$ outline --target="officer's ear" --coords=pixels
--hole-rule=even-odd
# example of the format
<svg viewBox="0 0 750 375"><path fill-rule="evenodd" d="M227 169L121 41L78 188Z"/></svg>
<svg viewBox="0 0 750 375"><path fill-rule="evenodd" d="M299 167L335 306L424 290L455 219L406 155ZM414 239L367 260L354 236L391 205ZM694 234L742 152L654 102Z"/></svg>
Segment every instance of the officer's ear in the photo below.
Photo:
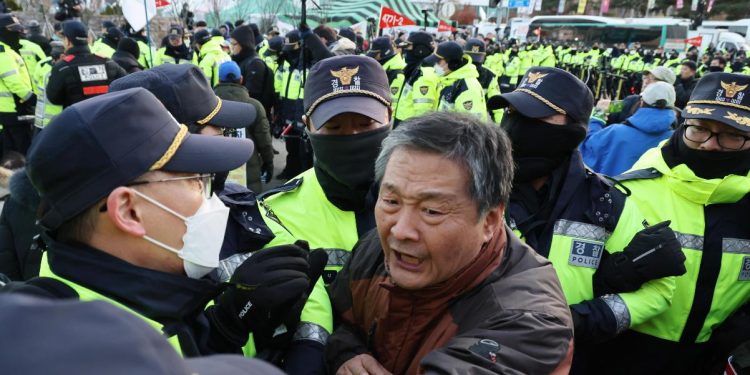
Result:
<svg viewBox="0 0 750 375"><path fill-rule="evenodd" d="M143 223L143 216L141 211L136 203L136 196L132 189L125 187L118 187L109 194L106 201L107 211L107 215L113 226L121 231L133 236L139 237L143 237L146 233Z"/></svg>
<svg viewBox="0 0 750 375"><path fill-rule="evenodd" d="M302 119L301 117L303 123L309 132L314 132L315 130L312 123L311 124L310 118L305 115L302 115Z"/></svg>

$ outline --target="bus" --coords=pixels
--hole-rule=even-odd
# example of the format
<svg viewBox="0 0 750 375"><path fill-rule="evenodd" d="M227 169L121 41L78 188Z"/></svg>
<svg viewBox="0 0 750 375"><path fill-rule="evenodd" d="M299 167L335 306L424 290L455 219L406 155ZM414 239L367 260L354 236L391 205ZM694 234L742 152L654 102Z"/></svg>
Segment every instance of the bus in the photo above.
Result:
<svg viewBox="0 0 750 375"><path fill-rule="evenodd" d="M658 47L669 49L684 50L689 26L689 20L683 19L659 18L644 18L628 19L593 16L539 16L532 18L528 28L527 39L537 39L557 41L579 42L589 46L597 42L609 47L621 43L629 45L638 41L643 48L654 49Z"/></svg>

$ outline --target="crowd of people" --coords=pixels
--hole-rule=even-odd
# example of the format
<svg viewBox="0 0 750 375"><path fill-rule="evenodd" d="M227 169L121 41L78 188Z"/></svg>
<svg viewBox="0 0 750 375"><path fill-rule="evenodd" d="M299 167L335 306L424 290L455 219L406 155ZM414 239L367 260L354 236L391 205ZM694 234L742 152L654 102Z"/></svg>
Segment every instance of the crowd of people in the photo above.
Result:
<svg viewBox="0 0 750 375"><path fill-rule="evenodd" d="M750 79L746 51L642 49L638 43L610 46L548 41L517 42L489 35L439 37L423 30L366 39L349 28L301 25L284 35L240 20L210 28L201 20L186 28L173 24L156 49L143 31L103 21L93 41L90 28L74 17L56 25L52 39L41 35L38 22L24 26L12 14L0 14L0 115L3 167L13 171L0 218L0 323L8 325L0 372L18 374L57 372L327 374L717 374L750 370L750 222L743 216L750 211ZM287 160L275 160L274 138L284 139ZM246 179L239 185L227 176L242 168ZM274 177L274 166L281 161L285 168ZM38 358L41 343L48 360Z"/></svg>

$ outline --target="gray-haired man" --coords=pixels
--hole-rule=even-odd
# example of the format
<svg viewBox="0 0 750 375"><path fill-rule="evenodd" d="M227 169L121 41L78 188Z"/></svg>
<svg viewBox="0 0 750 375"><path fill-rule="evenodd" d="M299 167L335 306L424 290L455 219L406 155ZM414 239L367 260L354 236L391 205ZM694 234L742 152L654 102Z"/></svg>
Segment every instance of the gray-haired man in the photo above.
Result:
<svg viewBox="0 0 750 375"><path fill-rule="evenodd" d="M467 115L432 113L405 122L385 140L376 164L376 177L380 182L380 191L375 210L377 230L365 235L355 247L349 262L332 285L333 307L341 324L329 338L326 353L328 365L339 374L438 373L567 373L572 355L572 322L560 285L550 264L521 242L504 224L503 215L510 191L513 172L509 140L501 130Z"/></svg>

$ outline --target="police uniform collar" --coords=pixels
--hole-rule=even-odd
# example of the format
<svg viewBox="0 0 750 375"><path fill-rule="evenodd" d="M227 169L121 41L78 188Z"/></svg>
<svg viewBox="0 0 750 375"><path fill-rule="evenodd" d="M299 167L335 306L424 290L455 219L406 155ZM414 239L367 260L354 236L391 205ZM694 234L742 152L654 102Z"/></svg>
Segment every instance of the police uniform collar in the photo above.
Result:
<svg viewBox="0 0 750 375"><path fill-rule="evenodd" d="M206 279L195 280L185 276L166 273L139 267L84 244L73 244L63 243L48 237L48 260L50 268L56 275L95 291L121 303L141 314L166 326L181 321L202 311L208 302L221 292L221 286L216 282Z"/></svg>

